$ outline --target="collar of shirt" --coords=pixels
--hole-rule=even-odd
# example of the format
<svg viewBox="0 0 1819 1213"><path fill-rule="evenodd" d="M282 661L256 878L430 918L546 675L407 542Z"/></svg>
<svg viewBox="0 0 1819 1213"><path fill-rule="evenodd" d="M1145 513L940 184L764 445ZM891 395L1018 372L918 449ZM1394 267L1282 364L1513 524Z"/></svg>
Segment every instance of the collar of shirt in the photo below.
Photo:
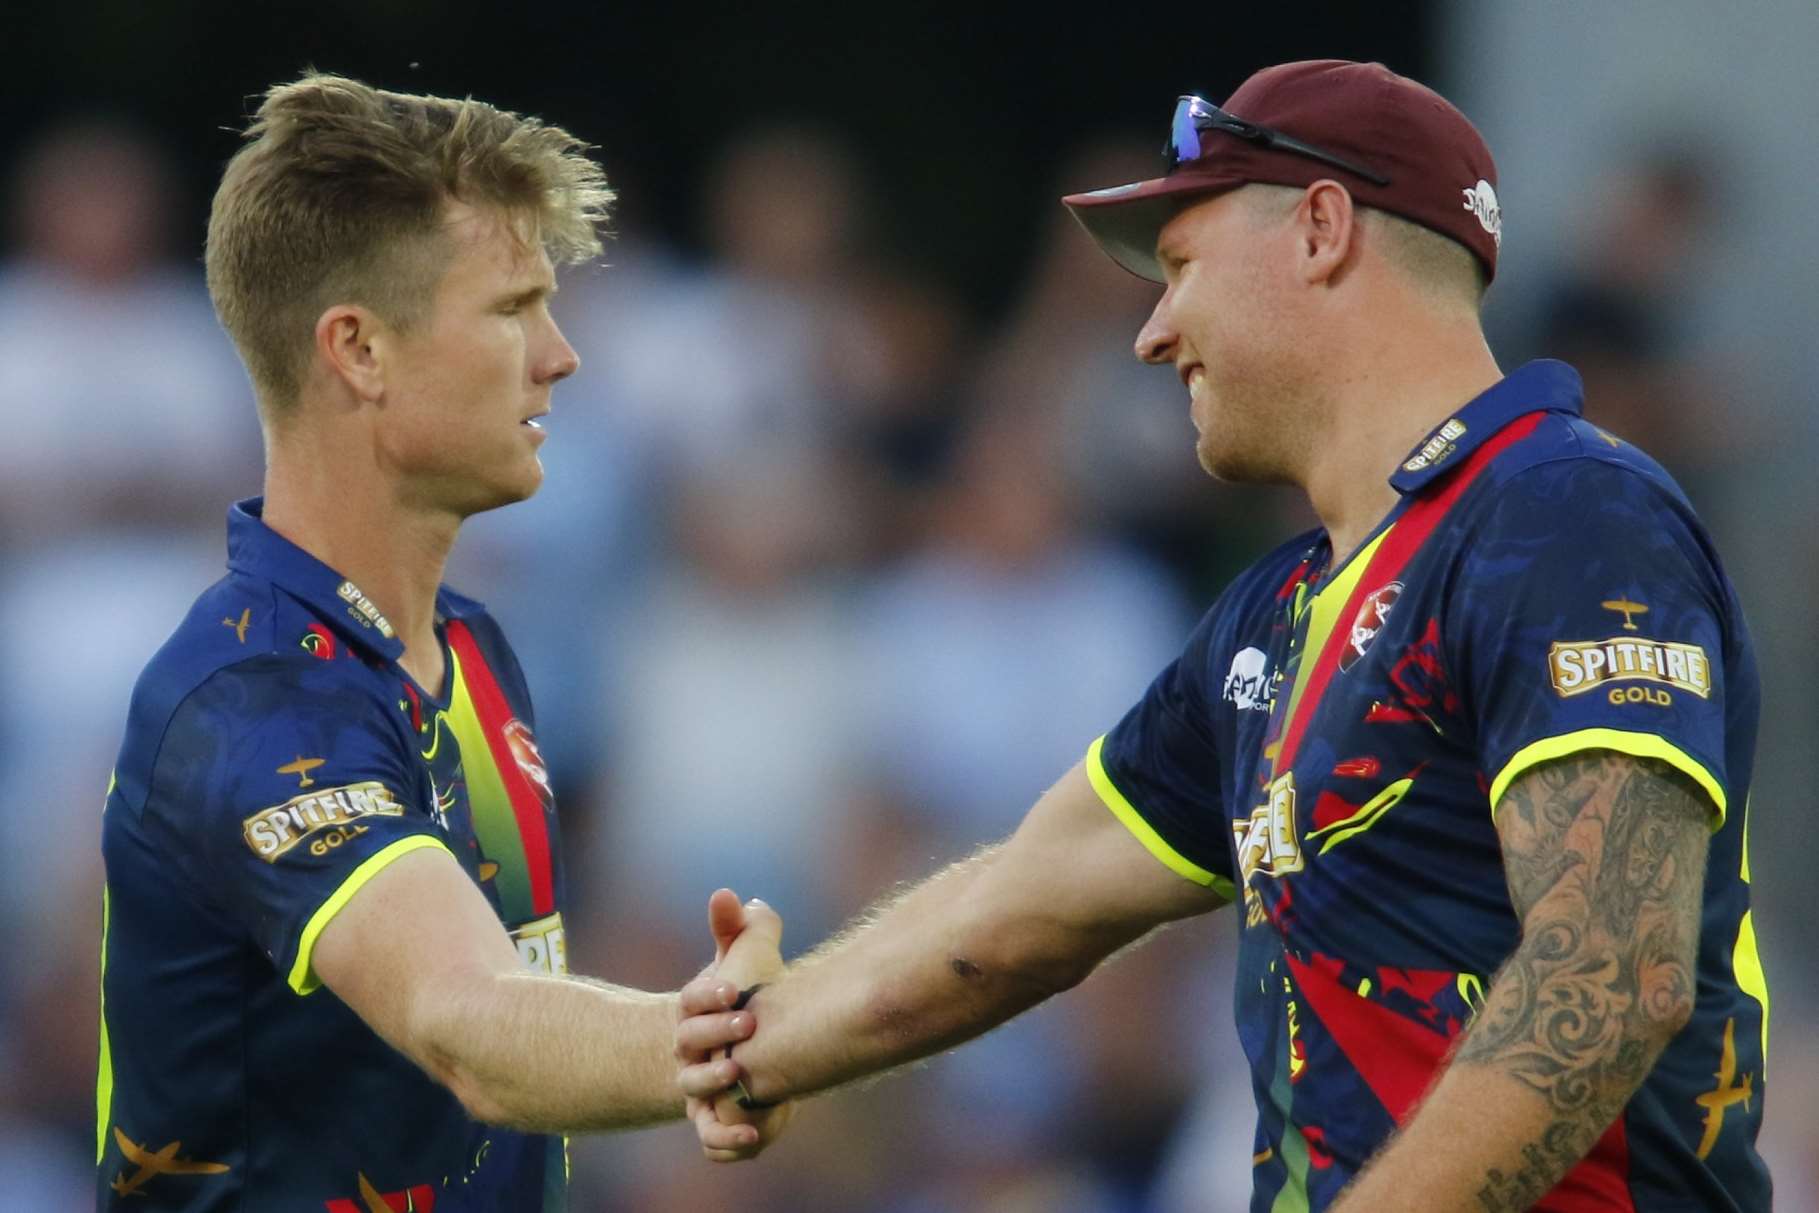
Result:
<svg viewBox="0 0 1819 1213"><path fill-rule="evenodd" d="M349 642L385 660L395 662L404 654L404 645L387 619L357 585L269 527L262 519L263 499L255 496L233 504L228 515L228 567L234 571L267 580L303 602L347 638ZM483 611L482 605L443 586L437 592L438 619L458 619Z"/></svg>
<svg viewBox="0 0 1819 1213"><path fill-rule="evenodd" d="M1537 411L1554 411L1580 415L1583 405L1583 386L1579 374L1570 366L1557 360L1541 359L1524 364L1462 407L1415 447L1388 482L1402 495L1415 493L1462 463L1472 451L1518 417Z"/></svg>

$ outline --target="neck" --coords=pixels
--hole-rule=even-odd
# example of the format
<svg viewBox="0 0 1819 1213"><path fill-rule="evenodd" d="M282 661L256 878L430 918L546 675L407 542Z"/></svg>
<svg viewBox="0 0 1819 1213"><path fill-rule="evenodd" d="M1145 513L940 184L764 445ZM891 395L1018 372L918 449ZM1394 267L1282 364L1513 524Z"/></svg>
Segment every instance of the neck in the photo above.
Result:
<svg viewBox="0 0 1819 1213"><path fill-rule="evenodd" d="M1503 377L1474 318L1453 324L1378 325L1362 339L1349 373L1336 378L1326 394L1330 404L1301 485L1331 539L1335 567L1353 552L1399 501L1388 481L1402 461L1424 436Z"/></svg>
<svg viewBox="0 0 1819 1213"><path fill-rule="evenodd" d="M400 663L424 689L440 695L445 663L435 628L436 593L461 520L453 515L405 503L366 449L311 437L307 441L273 438L268 445L264 519L268 526L353 582L380 609L406 647ZM349 492L349 486L377 486L366 492Z"/></svg>

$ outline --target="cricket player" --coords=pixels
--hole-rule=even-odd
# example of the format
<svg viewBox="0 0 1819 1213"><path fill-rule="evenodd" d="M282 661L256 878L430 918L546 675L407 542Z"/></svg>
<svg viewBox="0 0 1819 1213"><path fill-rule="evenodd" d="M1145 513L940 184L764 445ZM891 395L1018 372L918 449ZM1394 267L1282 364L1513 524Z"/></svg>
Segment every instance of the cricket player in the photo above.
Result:
<svg viewBox="0 0 1819 1213"><path fill-rule="evenodd" d="M1172 117L1165 176L1064 200L1107 254L1166 289L1136 340L1136 355L1181 377L1205 470L1220 478L1299 485L1323 524L1267 555L1228 588L1141 700L1038 802L1011 837L947 869L757 989L736 944L724 967L684 989L684 1087L705 1099L737 1077L748 1104L810 1093L954 1045L1077 983L1112 953L1168 921L1229 906L1241 947L1233 1002L1257 1110L1253 1210L1768 1211L1770 1182L1754 1144L1763 1108L1768 1000L1750 913L1747 813L1758 712L1757 669L1741 611L1709 538L1671 477L1635 445L1582 419L1580 377L1557 361L1500 371L1479 326L1480 300L1497 267L1503 226L1491 156L1473 126L1437 93L1376 65L1318 60L1257 72L1222 106L1183 96ZM748 933L762 956L775 923L758 913Z"/></svg>
<svg viewBox="0 0 1819 1213"><path fill-rule="evenodd" d="M558 824L524 680L505 637L481 605L438 584L462 520L535 493L551 391L579 362L549 314L554 262L591 259L611 193L584 146L564 131L475 101L384 93L347 79L315 74L269 91L215 195L206 247L210 295L251 374L267 443L266 493L229 511L227 576L205 591L139 679L104 814L105 926L97 1143L100 1209L318 1213L555 1211L566 1207L565 1133L649 1124L684 1114L672 1046L678 1000L567 976ZM744 911L725 893L715 898L715 931L736 934ZM734 1158L758 1136L743 1124L710 1139Z"/></svg>

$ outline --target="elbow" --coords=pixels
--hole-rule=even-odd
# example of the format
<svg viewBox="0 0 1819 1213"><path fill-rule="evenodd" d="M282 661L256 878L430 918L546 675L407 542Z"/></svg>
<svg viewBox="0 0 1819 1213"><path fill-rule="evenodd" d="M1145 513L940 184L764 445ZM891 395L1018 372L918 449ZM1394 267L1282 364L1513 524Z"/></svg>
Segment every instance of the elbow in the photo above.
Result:
<svg viewBox="0 0 1819 1213"><path fill-rule="evenodd" d="M1691 1021L1696 1007L1691 965L1674 967L1678 971L1670 974L1651 974L1644 984L1641 1000L1647 1033L1652 1043L1664 1049Z"/></svg>
<svg viewBox="0 0 1819 1213"><path fill-rule="evenodd" d="M524 1128L505 1104L497 1098L475 1074L463 1067L457 1065L445 1068L441 1073L432 1073L437 1080L455 1096L471 1119L478 1122L506 1128Z"/></svg>
<svg viewBox="0 0 1819 1213"><path fill-rule="evenodd" d="M473 1121L504 1127L520 1127L497 1083L489 1081L466 1046L472 1041L471 1022L464 997L450 1000L424 999L411 1017L409 1037L403 1048L433 1080L453 1094ZM470 990L478 990L486 979L478 978Z"/></svg>

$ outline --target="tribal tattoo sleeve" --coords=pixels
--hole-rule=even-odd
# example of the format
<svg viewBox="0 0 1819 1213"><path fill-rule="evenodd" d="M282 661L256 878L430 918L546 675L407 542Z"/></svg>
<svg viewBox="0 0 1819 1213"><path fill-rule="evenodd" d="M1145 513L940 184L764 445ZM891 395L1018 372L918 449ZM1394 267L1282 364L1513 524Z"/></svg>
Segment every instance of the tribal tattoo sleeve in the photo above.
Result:
<svg viewBox="0 0 1819 1213"><path fill-rule="evenodd" d="M1538 1140L1524 1148L1524 1164L1513 1173L1491 1168L1477 1197L1486 1211L1527 1210L1584 1156L1618 1115L1694 1007L1697 939L1711 803L1695 783L1663 762L1598 749L1535 767L1512 784L1497 807L1497 822L1512 902L1523 924L1522 940L1491 986L1487 1002L1460 1046L1456 1061L1499 1069L1544 1097L1552 1117Z"/></svg>

